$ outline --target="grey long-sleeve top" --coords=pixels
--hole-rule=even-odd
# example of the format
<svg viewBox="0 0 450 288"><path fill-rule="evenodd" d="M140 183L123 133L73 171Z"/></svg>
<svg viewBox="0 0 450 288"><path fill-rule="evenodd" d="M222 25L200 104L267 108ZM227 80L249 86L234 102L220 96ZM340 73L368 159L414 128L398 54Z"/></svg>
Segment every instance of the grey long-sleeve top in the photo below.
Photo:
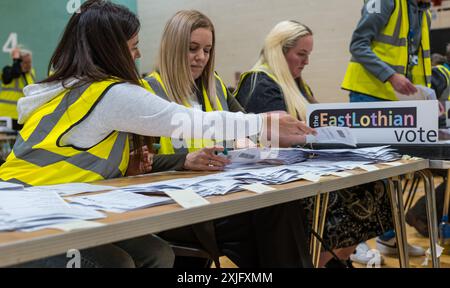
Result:
<svg viewBox="0 0 450 288"><path fill-rule="evenodd" d="M350 51L353 57L353 60L361 64L371 73L381 81L386 82L395 72L391 67L375 55L371 48L371 43L381 32L388 23L391 16L395 8L395 0L380 0L380 13L371 13L364 4L362 11L362 16L353 34L350 47ZM408 0L408 5L410 26L414 36L411 40L412 51L417 52L421 42L421 19L423 11L427 9L427 6L419 8L416 0Z"/></svg>

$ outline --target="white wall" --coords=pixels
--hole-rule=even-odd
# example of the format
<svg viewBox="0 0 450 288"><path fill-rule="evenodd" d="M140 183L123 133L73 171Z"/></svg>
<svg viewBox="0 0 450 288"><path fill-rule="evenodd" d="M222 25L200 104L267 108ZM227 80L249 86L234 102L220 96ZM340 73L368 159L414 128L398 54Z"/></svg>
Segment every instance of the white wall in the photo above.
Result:
<svg viewBox="0 0 450 288"><path fill-rule="evenodd" d="M359 18L363 1L359 0L229 0L222 1L214 0L138 0L138 10L142 21L141 42L141 48L144 56L141 62L141 70L147 72L152 70L158 49L162 31L166 21L177 11L183 9L198 9L210 17L216 26L217 43L216 69L228 85L234 85L234 73L238 71L243 72L250 68L255 62L263 43L263 39L275 24L283 20L296 20L304 23L311 27L315 34L315 47L309 66L305 71L304 77L310 85L319 101L326 102L342 102L347 101L347 93L339 88L343 78L349 58L348 47L352 32Z"/></svg>

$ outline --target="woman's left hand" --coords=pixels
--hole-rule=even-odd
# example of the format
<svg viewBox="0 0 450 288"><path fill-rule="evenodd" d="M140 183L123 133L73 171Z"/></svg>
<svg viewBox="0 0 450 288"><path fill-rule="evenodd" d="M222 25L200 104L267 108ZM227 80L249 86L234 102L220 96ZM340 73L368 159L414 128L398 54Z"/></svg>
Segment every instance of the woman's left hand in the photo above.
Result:
<svg viewBox="0 0 450 288"><path fill-rule="evenodd" d="M221 147L215 147L211 148L205 148L196 152L189 153L186 158L185 164L184 165L184 169L194 171L223 171L226 165L230 164L230 162L227 158L216 155L216 152L223 152L225 148Z"/></svg>

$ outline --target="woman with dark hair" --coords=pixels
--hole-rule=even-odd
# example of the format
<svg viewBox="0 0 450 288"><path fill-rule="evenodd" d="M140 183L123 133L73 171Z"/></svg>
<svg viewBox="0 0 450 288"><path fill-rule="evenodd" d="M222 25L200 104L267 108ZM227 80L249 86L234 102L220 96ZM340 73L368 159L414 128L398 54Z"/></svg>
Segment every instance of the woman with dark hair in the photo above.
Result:
<svg viewBox="0 0 450 288"><path fill-rule="evenodd" d="M213 124L226 119L227 127L247 127L245 136L278 135L282 143L300 143L312 130L290 116L277 114L247 115L240 113L217 112L205 113L162 100L142 88L134 60L140 56L138 46L139 19L125 7L102 0L91 0L82 4L80 12L73 15L48 66L54 73L40 84L28 86L24 90L25 97L18 102L19 122L24 124L12 152L0 169L0 180L31 185L48 185L75 182L91 182L124 176L130 166L128 133L150 136L163 136L170 137L179 132L179 139L192 134L172 124L173 115L182 116L183 122L199 119L201 131L192 131L193 138L205 138ZM174 256L166 244L153 235L108 246L108 250L97 247L82 255L86 267L134 266L143 267L159 267L170 266ZM215 130L214 136L222 140L235 140L237 133ZM54 267L64 262L41 260L40 265ZM279 131L271 131L271 120L279 117ZM143 144L140 138L133 142L138 154L144 154L139 147Z"/></svg>

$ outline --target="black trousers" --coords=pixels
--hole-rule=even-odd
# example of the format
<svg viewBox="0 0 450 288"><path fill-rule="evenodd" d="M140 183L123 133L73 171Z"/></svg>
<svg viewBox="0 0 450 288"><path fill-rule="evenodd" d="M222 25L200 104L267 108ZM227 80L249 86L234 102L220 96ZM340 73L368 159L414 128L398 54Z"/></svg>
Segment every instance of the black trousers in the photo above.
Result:
<svg viewBox="0 0 450 288"><path fill-rule="evenodd" d="M305 233L305 220L302 204L298 201L274 206L219 219L213 221L215 232L213 237L221 254L227 256L240 268L280 268L289 267L298 268L302 267L307 268L313 267ZM192 226L189 226L160 233L159 236L170 242L200 245L197 235Z"/></svg>

